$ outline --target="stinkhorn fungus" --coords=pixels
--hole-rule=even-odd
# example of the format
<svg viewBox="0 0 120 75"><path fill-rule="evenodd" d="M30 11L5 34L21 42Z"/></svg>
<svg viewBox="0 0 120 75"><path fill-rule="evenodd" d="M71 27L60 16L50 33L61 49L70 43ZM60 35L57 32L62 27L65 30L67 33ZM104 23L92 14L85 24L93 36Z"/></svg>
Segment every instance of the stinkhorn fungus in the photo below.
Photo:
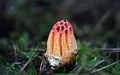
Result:
<svg viewBox="0 0 120 75"><path fill-rule="evenodd" d="M58 21L52 28L49 35L47 43L47 50L45 54L45 56L49 63L52 67L56 67L56 66L58 67L62 65L69 64L73 56L76 52L77 46L73 31L73 29L71 25L68 21L60 20L62 21Z"/></svg>

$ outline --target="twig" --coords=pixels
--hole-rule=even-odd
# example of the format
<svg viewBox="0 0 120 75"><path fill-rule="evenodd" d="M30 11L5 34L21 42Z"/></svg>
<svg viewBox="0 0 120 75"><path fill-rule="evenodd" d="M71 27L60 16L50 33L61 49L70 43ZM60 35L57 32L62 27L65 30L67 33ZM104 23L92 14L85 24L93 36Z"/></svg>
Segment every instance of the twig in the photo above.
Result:
<svg viewBox="0 0 120 75"><path fill-rule="evenodd" d="M96 25L96 31L100 26L101 25L107 20L111 13L111 9L110 11L108 11L103 15L101 19Z"/></svg>
<svg viewBox="0 0 120 75"><path fill-rule="evenodd" d="M35 57L32 56L25 64L21 69L20 72L22 72L26 67L28 65L30 61L33 61L31 60Z"/></svg>
<svg viewBox="0 0 120 75"><path fill-rule="evenodd" d="M40 65L40 72L42 70L42 66L44 62L42 61Z"/></svg>
<svg viewBox="0 0 120 75"><path fill-rule="evenodd" d="M79 65L77 66L71 71L68 73L74 73L76 70L77 72L77 70L79 67Z"/></svg>
<svg viewBox="0 0 120 75"><path fill-rule="evenodd" d="M46 61L44 57L40 57L42 58L42 62L41 62L39 70L40 70L40 73L39 74L41 75L42 71L46 69L47 65ZM48 69L47 70L48 72Z"/></svg>
<svg viewBox="0 0 120 75"><path fill-rule="evenodd" d="M117 61L111 64L98 69L91 71L91 73L94 73L102 70L111 66L116 64L120 62L120 60L118 61Z"/></svg>
<svg viewBox="0 0 120 75"><path fill-rule="evenodd" d="M112 51L120 51L120 48L94 48L94 50L101 50Z"/></svg>
<svg viewBox="0 0 120 75"><path fill-rule="evenodd" d="M116 56L116 60L119 60L119 53L117 53Z"/></svg>
<svg viewBox="0 0 120 75"><path fill-rule="evenodd" d="M111 10L107 11L102 17L101 20L97 23L95 28L94 29L91 33L93 35L96 31L96 30L100 29L102 24L108 19L112 11Z"/></svg>
<svg viewBox="0 0 120 75"><path fill-rule="evenodd" d="M41 75L42 70L44 67L43 63L44 65L44 61L43 59L40 65L40 70L39 68L40 72L39 74Z"/></svg>
<svg viewBox="0 0 120 75"><path fill-rule="evenodd" d="M88 48L86 49L92 50L105 51L109 51L116 52L120 52L120 48ZM80 50L78 49L77 49L78 51Z"/></svg>
<svg viewBox="0 0 120 75"><path fill-rule="evenodd" d="M91 70L100 64L106 61L106 59L102 59L104 60L99 61L96 63L95 63L91 69Z"/></svg>
<svg viewBox="0 0 120 75"><path fill-rule="evenodd" d="M18 65L24 63L26 61L21 61L23 62L15 62L12 64Z"/></svg>
<svg viewBox="0 0 120 75"><path fill-rule="evenodd" d="M17 67L22 68L22 66L20 64L24 63L26 61L21 61L23 62L15 62L12 64L19 66Z"/></svg>
<svg viewBox="0 0 120 75"><path fill-rule="evenodd" d="M30 48L22 48L27 51L39 52L45 52L45 49L31 49L30 51ZM11 48L9 49L12 50L14 49L15 52L13 53L17 54L16 51L17 50L15 46L15 44L13 44L13 48ZM33 50L34 50L35 51L33 51Z"/></svg>
<svg viewBox="0 0 120 75"><path fill-rule="evenodd" d="M32 55L30 59L29 57L29 59L21 69L20 72L22 72L26 67L29 63L29 62L33 60L34 57L36 57L33 53L33 57ZM37 48L36 46L35 51Z"/></svg>
<svg viewBox="0 0 120 75"><path fill-rule="evenodd" d="M17 55L16 49L17 51L15 44L13 42L14 53L16 57Z"/></svg>

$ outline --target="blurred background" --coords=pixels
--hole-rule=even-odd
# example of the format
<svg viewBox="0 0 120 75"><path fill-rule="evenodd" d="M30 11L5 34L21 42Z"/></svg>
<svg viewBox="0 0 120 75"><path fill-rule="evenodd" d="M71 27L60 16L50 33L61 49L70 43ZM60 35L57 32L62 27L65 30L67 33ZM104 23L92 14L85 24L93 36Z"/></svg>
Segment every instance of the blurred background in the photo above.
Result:
<svg viewBox="0 0 120 75"><path fill-rule="evenodd" d="M68 20L72 25L74 30L75 36L78 41L79 39L81 43L85 44L89 47L93 48L95 47L100 48L104 47L113 48L120 47L120 0L0 0L0 54L4 56L8 56L12 54L10 54L13 50L13 44L19 44L20 47L24 46L27 48L32 47L30 46L35 47L42 44L46 43L49 33L50 30L55 23L60 20Z"/></svg>

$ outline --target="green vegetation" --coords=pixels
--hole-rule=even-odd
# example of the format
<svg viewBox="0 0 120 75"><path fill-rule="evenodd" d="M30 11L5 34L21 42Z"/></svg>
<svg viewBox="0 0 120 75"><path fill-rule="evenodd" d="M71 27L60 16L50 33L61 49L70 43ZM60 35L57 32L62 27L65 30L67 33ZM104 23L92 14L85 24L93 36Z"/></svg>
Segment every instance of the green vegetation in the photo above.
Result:
<svg viewBox="0 0 120 75"><path fill-rule="evenodd" d="M84 45L81 44L79 40L77 43L78 43L78 53L76 57L75 55L74 58L76 59L72 59L77 63L73 65L68 65L65 69L73 67L71 66L76 66L74 67L68 71L66 70L58 69L62 71L55 72L57 71L54 72L53 70L54 74L57 75L75 75L73 74L78 75L102 75L100 74L104 75L113 74L118 75L120 74L119 71L120 67L119 69L119 62L115 62L110 58L109 57L107 54L107 51L106 53L102 53L102 51L91 49L90 49ZM10 57L2 57L4 56L0 55L0 62L1 63L0 65L1 75L7 75L14 74L21 75L19 74L26 75L36 75L40 73L40 66L42 62L43 58L38 58L44 56L39 54L42 53L40 52L45 53L41 51L37 51L38 48L32 48L34 47L29 48L23 47L25 48L21 48L19 44L15 43L13 43L14 52L12 56ZM25 43L27 41L24 41L23 40L26 40L26 38L27 37L23 36L19 38L23 38L22 41L21 41L20 39L19 42ZM49 70L45 71L45 72L49 71L48 72L51 70L47 69ZM72 74L67 74L70 72ZM45 46L45 41L44 44ZM77 59L76 58L77 56ZM78 69L75 69L76 68ZM42 70L41 71L42 73ZM59 73L60 72L62 73Z"/></svg>
<svg viewBox="0 0 120 75"><path fill-rule="evenodd" d="M119 56L120 50L120 34L119 36L120 28L120 13L120 9L116 11L117 7L117 3L120 8L118 0L115 0L112 2L102 0L94 1L93 2L85 0L85 2L81 0L82 1L79 0L71 2L73 0L66 0L65 2L61 2L61 0L52 0L54 1L46 0L0 0L0 15L1 13L0 20L0 75L45 75L79 75L120 75L120 54ZM78 51L77 55L74 55L73 60L72 60L70 65L66 65L61 67L56 70L51 70L49 65L47 61L45 60L44 55L44 54L46 50L46 44L49 33L50 30L56 21L63 20L61 19L66 20L66 19L72 24L76 39L77 39ZM112 3L114 3L112 7L108 5L112 5ZM113 2L115 1L118 1L118 2Z"/></svg>

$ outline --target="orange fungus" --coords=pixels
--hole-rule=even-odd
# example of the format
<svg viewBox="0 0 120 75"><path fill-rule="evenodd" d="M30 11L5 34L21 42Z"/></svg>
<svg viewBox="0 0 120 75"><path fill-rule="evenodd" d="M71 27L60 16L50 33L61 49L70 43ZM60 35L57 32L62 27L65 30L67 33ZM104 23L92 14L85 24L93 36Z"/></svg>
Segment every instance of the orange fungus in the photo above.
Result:
<svg viewBox="0 0 120 75"><path fill-rule="evenodd" d="M73 56L76 52L77 47L76 42L74 35L72 26L71 25L68 21L60 20L62 21L58 21L52 28L49 35L47 43L47 50L45 54L45 56L51 66L57 66L57 67L62 65L69 64Z"/></svg>

